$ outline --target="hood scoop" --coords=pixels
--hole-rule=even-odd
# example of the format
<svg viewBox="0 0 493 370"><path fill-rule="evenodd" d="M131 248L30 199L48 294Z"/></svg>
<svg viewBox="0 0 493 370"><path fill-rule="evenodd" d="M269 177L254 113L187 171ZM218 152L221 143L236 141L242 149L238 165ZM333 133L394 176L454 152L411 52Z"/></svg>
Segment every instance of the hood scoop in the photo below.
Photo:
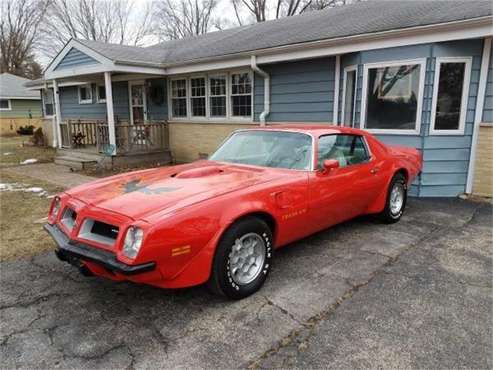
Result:
<svg viewBox="0 0 493 370"><path fill-rule="evenodd" d="M224 170L217 166L209 166L207 167L201 168L197 168L183 171L176 174L172 175L172 177L180 179L197 178L218 175L224 172Z"/></svg>

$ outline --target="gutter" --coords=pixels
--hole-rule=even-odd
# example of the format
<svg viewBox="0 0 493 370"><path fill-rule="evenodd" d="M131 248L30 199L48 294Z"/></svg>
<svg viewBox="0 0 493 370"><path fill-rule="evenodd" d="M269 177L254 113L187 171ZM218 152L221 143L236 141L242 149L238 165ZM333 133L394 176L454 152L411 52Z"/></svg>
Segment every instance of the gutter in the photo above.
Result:
<svg viewBox="0 0 493 370"><path fill-rule="evenodd" d="M264 109L261 113L259 117L260 121L260 126L265 126L266 117L270 114L270 75L266 72L258 67L256 61L256 56L252 54L251 59L251 68L257 73L261 75L264 79Z"/></svg>

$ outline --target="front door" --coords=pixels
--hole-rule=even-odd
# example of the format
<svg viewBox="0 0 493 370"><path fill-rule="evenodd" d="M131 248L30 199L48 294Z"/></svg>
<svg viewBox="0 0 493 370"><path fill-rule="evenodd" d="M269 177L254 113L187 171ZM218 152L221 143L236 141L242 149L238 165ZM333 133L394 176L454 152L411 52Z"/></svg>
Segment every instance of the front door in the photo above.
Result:
<svg viewBox="0 0 493 370"><path fill-rule="evenodd" d="M129 85L130 112L131 124L142 124L146 122L147 116L146 96L145 91L145 86L143 82L130 82Z"/></svg>

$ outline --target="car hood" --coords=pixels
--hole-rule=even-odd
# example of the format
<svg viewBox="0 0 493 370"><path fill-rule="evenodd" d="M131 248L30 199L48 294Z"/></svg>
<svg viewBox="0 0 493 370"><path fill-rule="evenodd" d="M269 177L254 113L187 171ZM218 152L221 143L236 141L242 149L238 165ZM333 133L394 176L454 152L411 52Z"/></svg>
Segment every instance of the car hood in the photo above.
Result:
<svg viewBox="0 0 493 370"><path fill-rule="evenodd" d="M282 175L282 171L245 166L225 164L211 161L200 161L186 165L158 168L128 173L107 178L77 187L67 191L69 195L87 204L135 219L143 219L154 213L165 209L174 210L217 196L278 178Z"/></svg>

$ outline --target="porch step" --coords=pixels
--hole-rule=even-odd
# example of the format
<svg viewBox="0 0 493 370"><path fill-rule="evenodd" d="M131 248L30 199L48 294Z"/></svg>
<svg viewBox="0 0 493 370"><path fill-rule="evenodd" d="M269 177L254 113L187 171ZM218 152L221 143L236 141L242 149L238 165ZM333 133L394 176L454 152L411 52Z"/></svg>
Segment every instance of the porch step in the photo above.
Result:
<svg viewBox="0 0 493 370"><path fill-rule="evenodd" d="M67 166L75 170L82 170L87 169L96 165L98 161L87 159L79 158L71 156L59 156L57 155L54 160L55 164L57 164Z"/></svg>
<svg viewBox="0 0 493 370"><path fill-rule="evenodd" d="M88 150L66 149L57 149L56 156L59 157L68 157L89 161L100 161L103 156L103 154L97 152L92 150Z"/></svg>

